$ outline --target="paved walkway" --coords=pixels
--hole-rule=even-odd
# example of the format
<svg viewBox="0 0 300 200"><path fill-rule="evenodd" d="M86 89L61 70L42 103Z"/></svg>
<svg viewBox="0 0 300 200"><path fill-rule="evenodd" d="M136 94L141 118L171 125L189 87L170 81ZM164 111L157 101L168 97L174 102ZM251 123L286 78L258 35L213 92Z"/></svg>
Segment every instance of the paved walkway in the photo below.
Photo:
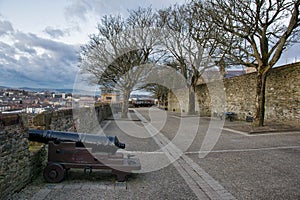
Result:
<svg viewBox="0 0 300 200"><path fill-rule="evenodd" d="M139 119L143 122L144 126L155 141L163 150L163 151L168 157L172 162L172 163L181 176L182 176L188 185L199 199L236 199L215 180L208 174L198 165L181 151L176 145L172 144L168 138L167 138L139 113L140 112L135 111L135 112Z"/></svg>
<svg viewBox="0 0 300 200"><path fill-rule="evenodd" d="M237 129L233 126L240 126L245 122L236 122L232 123L226 121L219 134L215 134L216 139L212 149L206 152L202 144L206 139L209 128L219 132L219 127L211 126L209 119L197 117L179 117L167 112L153 108L149 109L140 108L131 113L131 120L108 120L103 125L106 135L117 135L120 140L126 143L126 151L121 151L125 154L134 154L140 158L144 172L131 175L125 183L116 182L116 177L112 176L109 171L94 172L90 175L85 175L82 170L71 170L68 177L62 183L54 184L46 183L41 176L34 182L10 199L150 199L300 199L300 132L281 132L250 135L243 131ZM179 134L187 135L187 138L177 138ZM166 166L153 171L150 170L165 164ZM196 135L191 134L196 130ZM192 136L192 142L188 140Z"/></svg>

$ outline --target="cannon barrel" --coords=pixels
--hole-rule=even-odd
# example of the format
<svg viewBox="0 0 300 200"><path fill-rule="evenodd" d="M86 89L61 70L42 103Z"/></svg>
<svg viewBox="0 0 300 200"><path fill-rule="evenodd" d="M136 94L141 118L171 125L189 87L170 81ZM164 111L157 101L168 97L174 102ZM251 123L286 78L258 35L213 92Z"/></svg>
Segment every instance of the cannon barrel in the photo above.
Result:
<svg viewBox="0 0 300 200"><path fill-rule="evenodd" d="M94 134L80 133L71 132L67 132L48 130L42 130L30 129L28 132L30 141L40 142L43 143L48 144L49 141L58 142L76 142L76 146L79 147L83 147L92 148L92 151L97 152L107 152L114 153L116 152L118 148L124 149L125 148L125 144L120 142L116 136L102 136Z"/></svg>

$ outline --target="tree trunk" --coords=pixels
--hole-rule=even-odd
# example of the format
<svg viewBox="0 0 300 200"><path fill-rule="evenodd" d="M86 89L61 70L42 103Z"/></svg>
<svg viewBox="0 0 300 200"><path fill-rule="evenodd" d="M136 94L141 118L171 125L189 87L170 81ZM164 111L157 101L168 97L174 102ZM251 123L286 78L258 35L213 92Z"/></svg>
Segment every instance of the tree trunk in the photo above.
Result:
<svg viewBox="0 0 300 200"><path fill-rule="evenodd" d="M223 58L222 57L219 63L219 70L220 74L222 77L222 79L224 79L226 74L226 66Z"/></svg>
<svg viewBox="0 0 300 200"><path fill-rule="evenodd" d="M265 94L266 86L267 72L262 73L258 72L257 71L257 76L256 95L256 115L254 121L254 126L264 126L265 108Z"/></svg>
<svg viewBox="0 0 300 200"><path fill-rule="evenodd" d="M190 86L189 89L189 99L188 110L188 114L195 114L195 90L193 86Z"/></svg>
<svg viewBox="0 0 300 200"><path fill-rule="evenodd" d="M159 96L157 96L158 102L157 107L159 108L161 106L162 98Z"/></svg>
<svg viewBox="0 0 300 200"><path fill-rule="evenodd" d="M130 94L130 90L124 90L123 95L123 99L122 108L121 117L124 118L128 118L128 112L129 102Z"/></svg>

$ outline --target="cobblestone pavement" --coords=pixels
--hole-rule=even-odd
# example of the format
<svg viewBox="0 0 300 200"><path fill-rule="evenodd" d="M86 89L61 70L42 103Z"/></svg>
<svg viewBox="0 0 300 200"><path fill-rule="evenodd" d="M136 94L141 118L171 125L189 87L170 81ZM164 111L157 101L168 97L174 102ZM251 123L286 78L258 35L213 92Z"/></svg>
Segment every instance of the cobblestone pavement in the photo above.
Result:
<svg viewBox="0 0 300 200"><path fill-rule="evenodd" d="M106 135L117 135L120 140L126 144L126 150L124 154L130 153L139 157L142 163L142 169L149 172L132 174L125 183L116 182L116 178L107 171L96 171L89 175L84 174L82 170L70 170L67 179L61 183L55 184L46 183L41 176L31 184L18 193L13 195L10 199L300 199L300 132L281 132L250 135L239 130L235 130L233 126L241 126L244 122L231 122L225 121L225 128L220 131L220 135L212 140L216 143L210 151L203 151L203 143L207 137L207 132L211 129L218 131L220 127L211 126L211 119L192 116L180 116L153 108L149 109L141 108L131 113L131 120L107 120L104 124ZM182 130L187 135L192 137L190 130L197 130L192 142L185 141L177 142L178 130ZM154 171L150 170L162 164L167 166ZM181 125L182 120L188 126L183 129ZM158 120L163 116L164 121ZM167 162L172 162L169 166Z"/></svg>

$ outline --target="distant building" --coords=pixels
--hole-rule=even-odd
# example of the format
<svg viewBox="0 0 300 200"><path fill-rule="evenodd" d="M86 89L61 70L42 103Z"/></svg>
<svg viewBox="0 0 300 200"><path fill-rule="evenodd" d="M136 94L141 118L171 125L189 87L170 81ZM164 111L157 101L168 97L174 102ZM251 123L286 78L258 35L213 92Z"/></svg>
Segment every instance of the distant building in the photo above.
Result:
<svg viewBox="0 0 300 200"><path fill-rule="evenodd" d="M246 67L246 73L249 73L256 72L256 68L252 67Z"/></svg>
<svg viewBox="0 0 300 200"><path fill-rule="evenodd" d="M9 105L0 105L0 112L7 111L5 110L10 110L11 108L11 106Z"/></svg>
<svg viewBox="0 0 300 200"><path fill-rule="evenodd" d="M55 94L55 93L51 96L54 98L64 98L63 95L64 94Z"/></svg>
<svg viewBox="0 0 300 200"><path fill-rule="evenodd" d="M46 111L46 108L41 107L37 106L31 106L33 107L28 107L24 109L25 112L31 114L38 114Z"/></svg>
<svg viewBox="0 0 300 200"><path fill-rule="evenodd" d="M120 95L117 93L102 93L101 96L102 102L109 103L115 103L120 102Z"/></svg>

